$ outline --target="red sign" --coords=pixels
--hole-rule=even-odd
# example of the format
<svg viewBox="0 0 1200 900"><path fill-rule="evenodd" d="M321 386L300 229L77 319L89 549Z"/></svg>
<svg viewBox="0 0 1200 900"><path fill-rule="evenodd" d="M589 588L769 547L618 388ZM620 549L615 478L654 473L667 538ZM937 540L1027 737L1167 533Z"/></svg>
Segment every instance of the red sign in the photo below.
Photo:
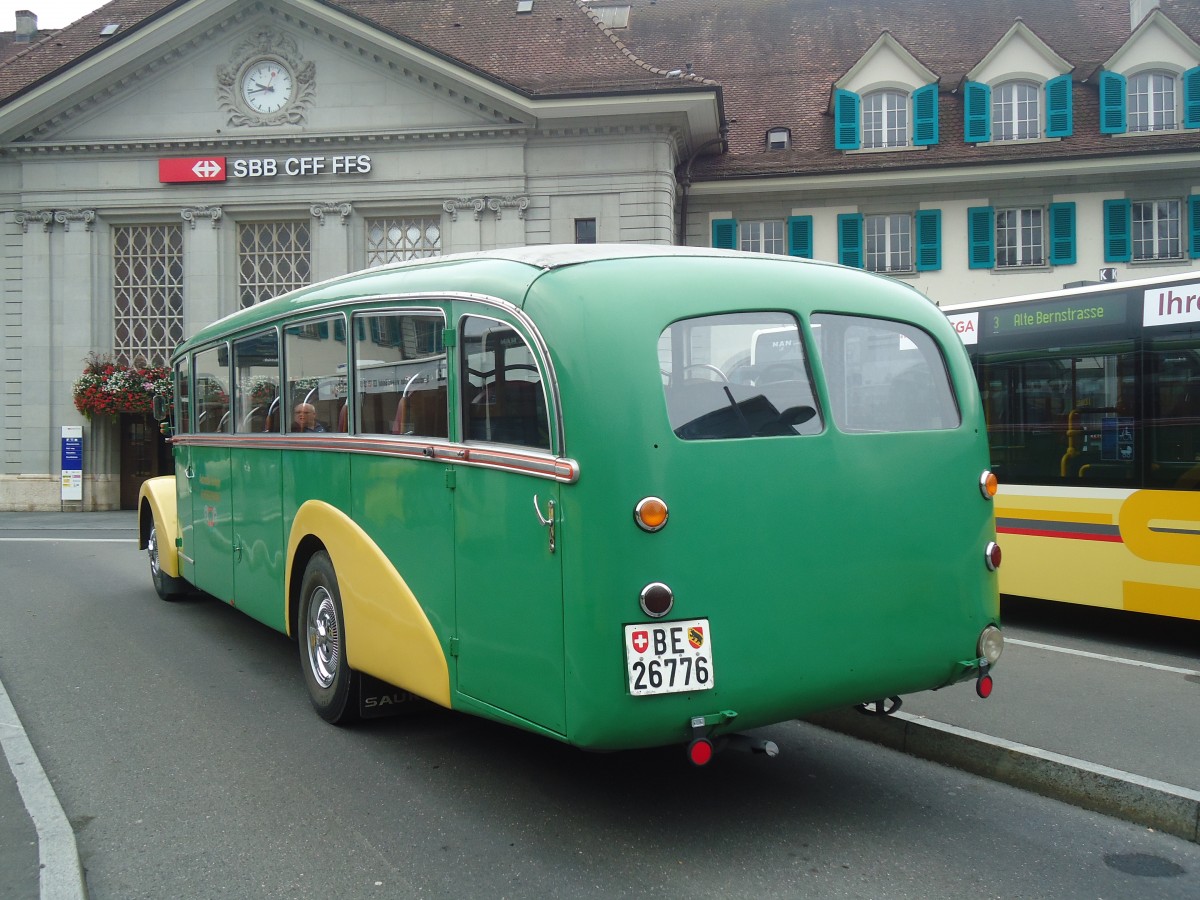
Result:
<svg viewBox="0 0 1200 900"><path fill-rule="evenodd" d="M226 157L203 157L201 158L159 159L159 169L160 183L224 182L226 178Z"/></svg>
<svg viewBox="0 0 1200 900"><path fill-rule="evenodd" d="M645 653L649 646L649 636L647 631L635 631L632 635L631 641L634 651L640 654Z"/></svg>

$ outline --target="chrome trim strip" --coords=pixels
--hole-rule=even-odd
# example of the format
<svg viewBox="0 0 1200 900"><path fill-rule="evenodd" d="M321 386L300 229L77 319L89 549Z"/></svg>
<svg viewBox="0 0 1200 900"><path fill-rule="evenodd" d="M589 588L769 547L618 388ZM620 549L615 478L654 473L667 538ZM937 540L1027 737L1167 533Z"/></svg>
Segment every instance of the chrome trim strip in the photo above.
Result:
<svg viewBox="0 0 1200 900"><path fill-rule="evenodd" d="M569 484L576 483L580 474L580 466L575 460L532 450L508 449L493 445L461 444L435 439L418 439L406 437L314 434L295 435L257 434L191 434L174 436L173 444L177 446L241 449L326 451L395 457L512 472Z"/></svg>

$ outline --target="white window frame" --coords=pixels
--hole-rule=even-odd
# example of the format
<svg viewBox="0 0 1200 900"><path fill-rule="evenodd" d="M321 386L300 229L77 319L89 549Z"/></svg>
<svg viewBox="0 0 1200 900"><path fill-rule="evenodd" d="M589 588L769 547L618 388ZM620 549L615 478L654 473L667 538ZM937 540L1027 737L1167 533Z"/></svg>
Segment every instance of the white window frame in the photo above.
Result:
<svg viewBox="0 0 1200 900"><path fill-rule="evenodd" d="M863 265L868 271L886 273L914 272L913 253L913 218L909 213L898 214L866 215L863 219Z"/></svg>
<svg viewBox="0 0 1200 900"><path fill-rule="evenodd" d="M1041 106L1042 86L1026 80L1011 80L992 87L991 129L993 142L998 142L1036 139L1041 137Z"/></svg>
<svg viewBox="0 0 1200 900"><path fill-rule="evenodd" d="M1016 207L995 210L995 264L997 269L1040 267L1047 265L1046 244L1046 210L1041 207Z"/></svg>
<svg viewBox="0 0 1200 900"><path fill-rule="evenodd" d="M1132 201L1130 220L1132 257L1133 261L1183 260L1186 243L1183 232L1183 202L1178 199Z"/></svg>
<svg viewBox="0 0 1200 900"><path fill-rule="evenodd" d="M887 88L863 94L861 101L861 149L885 149L909 146L909 116L910 94L894 88Z"/></svg>
<svg viewBox="0 0 1200 900"><path fill-rule="evenodd" d="M1127 76L1127 131L1133 133L1179 130L1180 120L1178 107L1179 89L1179 79L1175 73L1163 70L1150 70Z"/></svg>
<svg viewBox="0 0 1200 900"><path fill-rule="evenodd" d="M739 247L740 251L786 254L786 229L784 220L741 221L738 226L739 236Z"/></svg>

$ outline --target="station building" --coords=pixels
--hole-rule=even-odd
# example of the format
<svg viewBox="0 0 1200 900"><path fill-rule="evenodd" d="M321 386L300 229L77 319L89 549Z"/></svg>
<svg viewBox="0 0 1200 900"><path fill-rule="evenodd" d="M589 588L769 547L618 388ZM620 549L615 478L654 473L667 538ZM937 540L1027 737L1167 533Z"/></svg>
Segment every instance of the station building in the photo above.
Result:
<svg viewBox="0 0 1200 900"><path fill-rule="evenodd" d="M1200 9L1195 0L989 0L589 0L114 0L65 29L39 30L35 10L17 12L14 32L0 34L0 245L3 363L0 391L0 509L109 509L131 506L141 481L169 465L155 425L142 415L80 415L72 390L88 358L160 364L178 341L216 318L290 289L360 268L421 256L542 243L606 241L690 244L804 256L882 272L910 282L938 304L1015 295L1084 282L1173 274L1200 267ZM62 427L83 427L82 500L63 500Z"/></svg>

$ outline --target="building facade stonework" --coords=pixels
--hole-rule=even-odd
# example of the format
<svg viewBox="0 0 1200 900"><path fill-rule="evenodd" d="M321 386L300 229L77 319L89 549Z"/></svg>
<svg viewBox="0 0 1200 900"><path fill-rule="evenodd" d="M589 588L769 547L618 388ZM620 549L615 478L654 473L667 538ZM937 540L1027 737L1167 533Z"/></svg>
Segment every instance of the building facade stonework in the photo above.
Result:
<svg viewBox="0 0 1200 900"><path fill-rule="evenodd" d="M725 246L841 262L902 278L941 303L1033 292L1103 277L1121 279L1187 271L1200 259L1200 7L1188 0L1085 0L1069 5L1030 0L870 0L838 6L812 0L446 0L115 0L64 30L0 35L0 252L4 266L0 401L0 509L60 508L60 428L84 425L84 499L73 508L112 509L126 503L129 482L155 469L143 426L120 419L82 419L70 391L90 354L155 364L179 338L232 311L298 286L396 259L523 245L596 240Z"/></svg>

